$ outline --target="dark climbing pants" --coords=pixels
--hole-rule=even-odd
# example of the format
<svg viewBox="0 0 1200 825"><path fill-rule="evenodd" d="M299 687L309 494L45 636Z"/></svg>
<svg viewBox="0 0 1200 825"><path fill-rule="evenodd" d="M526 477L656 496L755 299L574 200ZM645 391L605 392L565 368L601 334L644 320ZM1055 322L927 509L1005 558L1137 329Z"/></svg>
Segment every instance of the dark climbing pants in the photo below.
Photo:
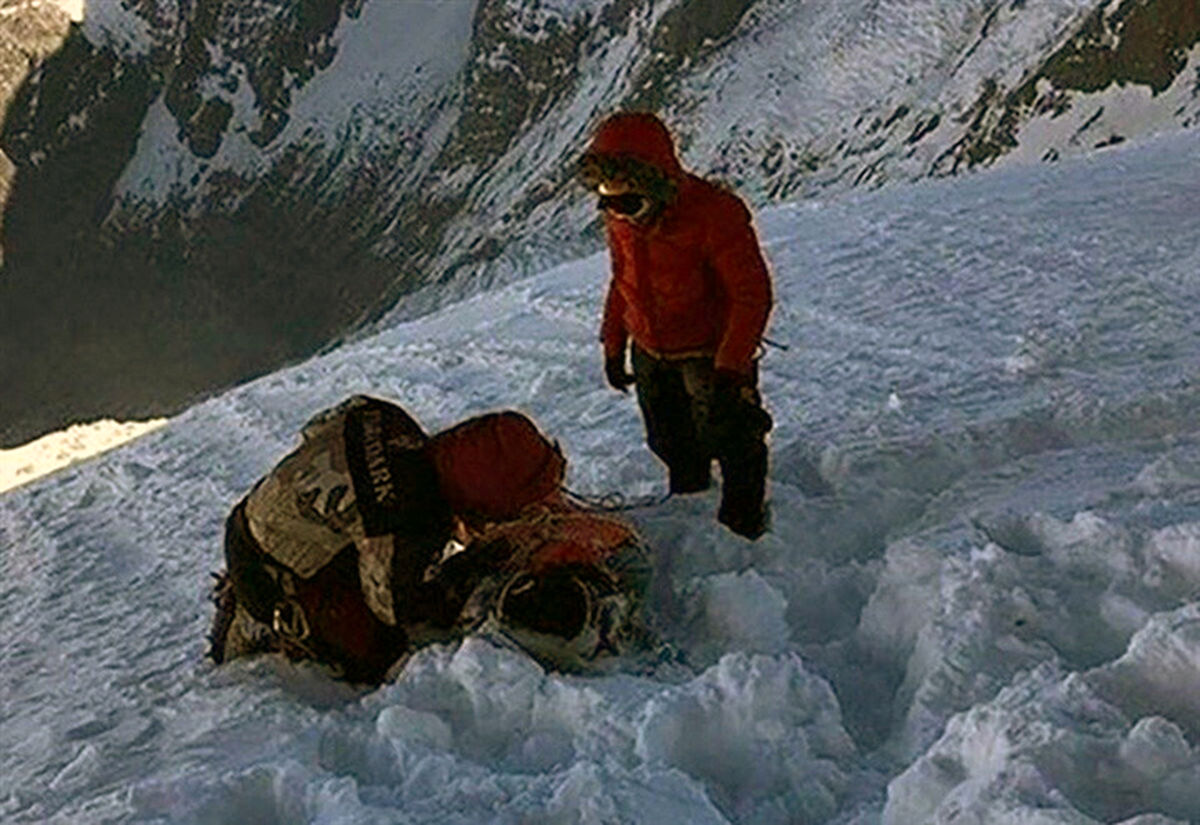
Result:
<svg viewBox="0 0 1200 825"><path fill-rule="evenodd" d="M657 358L634 346L632 359L639 404L643 415L649 448L668 466L671 492L684 493L707 489L711 481L711 463L715 458L721 466L723 482L719 519L737 530L739 526L752 526L762 521L768 458L765 436L773 424L759 396L757 368L750 384L739 388L719 385L711 356L676 359Z"/></svg>

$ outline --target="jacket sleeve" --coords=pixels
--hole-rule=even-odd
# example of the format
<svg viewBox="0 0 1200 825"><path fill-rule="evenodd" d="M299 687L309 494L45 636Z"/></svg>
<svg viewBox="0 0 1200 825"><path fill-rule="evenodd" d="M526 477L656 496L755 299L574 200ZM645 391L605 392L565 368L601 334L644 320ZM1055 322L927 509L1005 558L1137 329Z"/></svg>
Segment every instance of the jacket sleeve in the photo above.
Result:
<svg viewBox="0 0 1200 825"><path fill-rule="evenodd" d="M729 369L745 374L751 371L754 354L760 343L770 312L773 300L770 275L746 206L737 197L732 197L729 206L713 224L709 258L725 296L726 312L714 361L716 369Z"/></svg>
<svg viewBox="0 0 1200 825"><path fill-rule="evenodd" d="M621 252L610 227L607 233L612 272L605 304L601 332L601 338L606 358L622 355L625 351L628 337L624 319L625 309L625 301L618 284L624 268L624 263Z"/></svg>

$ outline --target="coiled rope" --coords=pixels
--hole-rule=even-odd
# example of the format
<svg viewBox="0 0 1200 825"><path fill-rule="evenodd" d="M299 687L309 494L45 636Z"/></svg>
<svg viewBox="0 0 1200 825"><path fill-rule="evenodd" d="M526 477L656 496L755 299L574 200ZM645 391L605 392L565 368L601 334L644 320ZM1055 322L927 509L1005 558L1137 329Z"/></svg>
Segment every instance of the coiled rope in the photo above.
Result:
<svg viewBox="0 0 1200 825"><path fill-rule="evenodd" d="M603 512L621 512L659 506L663 504L673 496L670 492L663 494L656 494L632 498L618 491L597 495L579 493L564 486L560 489L567 500L583 508Z"/></svg>

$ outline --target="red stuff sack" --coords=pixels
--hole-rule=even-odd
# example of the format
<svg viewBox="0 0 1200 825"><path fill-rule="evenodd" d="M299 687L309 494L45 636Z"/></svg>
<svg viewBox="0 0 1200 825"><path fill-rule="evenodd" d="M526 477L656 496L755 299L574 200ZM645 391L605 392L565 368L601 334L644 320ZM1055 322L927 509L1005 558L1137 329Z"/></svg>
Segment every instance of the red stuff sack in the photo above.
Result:
<svg viewBox="0 0 1200 825"><path fill-rule="evenodd" d="M557 445L546 438L526 416L513 411L503 411L473 418L432 437L424 446L437 474L441 496L458 515L486 522L506 521L515 518L528 506L553 496L561 486L565 470L565 460Z"/></svg>

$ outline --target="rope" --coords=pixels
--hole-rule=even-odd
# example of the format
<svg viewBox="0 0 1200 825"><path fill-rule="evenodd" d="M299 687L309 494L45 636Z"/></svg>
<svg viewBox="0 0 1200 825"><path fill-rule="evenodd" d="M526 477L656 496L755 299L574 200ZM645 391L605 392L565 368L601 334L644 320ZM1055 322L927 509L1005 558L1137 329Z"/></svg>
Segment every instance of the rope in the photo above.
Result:
<svg viewBox="0 0 1200 825"><path fill-rule="evenodd" d="M594 511L609 512L621 512L663 505L671 497L671 493L644 496L634 499L618 491L599 495L591 495L575 492L564 486L561 490L567 499L580 506Z"/></svg>

